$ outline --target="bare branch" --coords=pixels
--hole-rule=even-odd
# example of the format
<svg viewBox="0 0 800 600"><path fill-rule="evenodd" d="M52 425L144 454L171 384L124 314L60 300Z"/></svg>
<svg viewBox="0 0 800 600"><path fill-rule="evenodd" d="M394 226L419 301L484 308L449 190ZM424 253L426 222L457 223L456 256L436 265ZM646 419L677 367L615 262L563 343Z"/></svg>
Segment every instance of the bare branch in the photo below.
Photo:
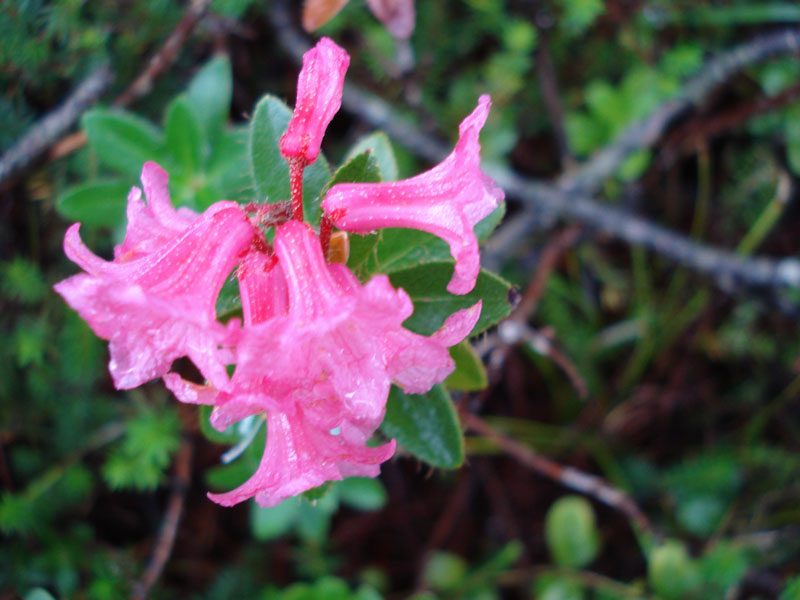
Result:
<svg viewBox="0 0 800 600"><path fill-rule="evenodd" d="M143 600L149 596L149 591L158 579L167 563L172 552L173 547L184 506L185 496L190 483L193 448L192 442L186 437L182 442L177 455L173 483L167 507L151 557L147 567L140 579L134 584L132 596L133 600Z"/></svg>
<svg viewBox="0 0 800 600"><path fill-rule="evenodd" d="M151 58L146 68L122 94L113 102L116 107L124 107L150 92L154 82L175 60L185 41L196 25L203 17L211 4L211 0L192 0L189 8L155 55Z"/></svg>
<svg viewBox="0 0 800 600"><path fill-rule="evenodd" d="M25 136L0 157L0 182L6 180L33 161L71 127L78 119L86 108L96 101L109 86L113 78L109 65L103 65L97 69L82 82L63 104L37 122Z"/></svg>
<svg viewBox="0 0 800 600"><path fill-rule="evenodd" d="M635 151L653 147L671 123L678 117L699 104L719 85L725 82L745 67L779 54L800 53L800 30L791 28L757 37L715 57L694 77L685 84L677 97L664 103L643 120L631 125L610 145L597 152L590 160L574 170L566 173L559 179L558 184L562 189L587 193L594 192L606 178L614 174L623 162Z"/></svg>
<svg viewBox="0 0 800 600"><path fill-rule="evenodd" d="M624 492L612 486L601 478L570 466L564 466L536 452L530 448L505 435L474 414L467 413L462 415L465 425L483 436L495 442L500 449L534 471L580 493L588 496L621 512L643 533L652 533L653 529L647 518L632 498Z"/></svg>

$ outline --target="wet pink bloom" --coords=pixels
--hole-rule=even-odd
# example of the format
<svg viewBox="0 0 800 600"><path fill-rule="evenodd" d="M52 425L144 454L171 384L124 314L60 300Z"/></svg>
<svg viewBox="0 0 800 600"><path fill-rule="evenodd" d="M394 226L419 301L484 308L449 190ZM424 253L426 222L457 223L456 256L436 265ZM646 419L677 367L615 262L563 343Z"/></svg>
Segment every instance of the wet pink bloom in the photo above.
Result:
<svg viewBox="0 0 800 600"><path fill-rule="evenodd" d="M452 315L438 332L429 338L406 330L401 325L414 309L405 291L394 289L385 275L375 276L363 287L343 264L325 264L318 237L308 225L293 220L277 228L274 245L278 263L270 266L268 257L262 259L263 268L246 268L240 278L244 306L252 303L251 298L260 298L268 308L245 308L246 324L237 347L237 366L229 387L218 391L184 381L173 374L164 379L180 400L215 405L211 424L220 429L248 415L266 412L268 424L267 449L257 473L241 487L227 493L209 497L227 506L253 496L265 507L326 481L352 475L376 475L380 464L393 454L394 442L373 449L364 445L382 421L391 381L414 393L423 393L450 374L454 366L446 347L462 340L473 329L480 312L480 303ZM258 288L258 296L248 293ZM264 315L259 322L253 315Z"/></svg>
<svg viewBox="0 0 800 600"><path fill-rule="evenodd" d="M481 171L479 135L489 113L490 99L486 94L480 97L478 107L460 124L458 141L452 153L441 163L425 173L403 181L371 184L350 183L334 185L324 199L322 205L328 216L337 227L354 233L367 233L383 227L405 227L423 230L440 237L449 244L451 253L456 260L455 271L447 289L454 294L465 294L474 287L480 268L478 242L474 232L474 226L497 207L505 195L495 182Z"/></svg>
<svg viewBox="0 0 800 600"><path fill-rule="evenodd" d="M149 161L144 164L141 175L141 179L147 203L142 199L142 190L136 187L132 188L128 196L127 211L127 227L125 241L114 249L115 261L124 262L152 253L187 229L199 216L196 212L186 207L174 208L171 202L168 187L169 176L157 163Z"/></svg>
<svg viewBox="0 0 800 600"><path fill-rule="evenodd" d="M313 48L303 55L303 65L298 78L297 99L294 111L286 132L280 140L280 150L285 159L291 163L298 160L304 165L310 165L316 161L326 128L340 107L345 73L349 65L350 59L348 54L331 40L323 37Z"/></svg>
<svg viewBox="0 0 800 600"><path fill-rule="evenodd" d="M190 221L190 213L173 210L166 205L166 174L150 162L143 171L143 180L150 204L145 208L138 193L130 193L129 215L133 215L133 226L111 262L101 259L86 248L79 237L79 223L70 227L65 235L64 248L68 257L86 271L58 283L54 287L100 337L109 341L110 357L109 368L117 389L130 389L166 373L176 358L188 356L205 377L219 386L225 385L228 379L225 367L232 357L230 350L220 349L221 345L239 325L237 321L226 327L216 321L215 303L223 283L250 243L255 231L244 214L234 202L218 202ZM181 232L180 220L188 224Z"/></svg>

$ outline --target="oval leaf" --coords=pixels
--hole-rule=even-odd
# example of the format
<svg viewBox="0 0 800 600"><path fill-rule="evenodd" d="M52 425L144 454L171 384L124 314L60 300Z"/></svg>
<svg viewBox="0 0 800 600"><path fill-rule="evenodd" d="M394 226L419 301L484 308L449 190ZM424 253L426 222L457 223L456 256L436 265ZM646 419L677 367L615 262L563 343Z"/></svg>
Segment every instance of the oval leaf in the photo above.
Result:
<svg viewBox="0 0 800 600"><path fill-rule="evenodd" d="M252 177L257 196L255 201L273 203L290 199L289 171L288 164L279 152L279 140L287 128L292 113L287 105L273 96L267 95L260 100L256 108L250 128L250 139L249 143ZM320 193L331 177L330 169L324 155L320 154L316 162L304 170L304 208L307 220L313 223L318 222L320 211Z"/></svg>
<svg viewBox="0 0 800 600"><path fill-rule="evenodd" d="M419 459L435 467L453 469L460 466L464 459L464 444L463 433L447 389L440 384L424 395L406 394L396 386L392 387L388 398L385 417L381 427L384 434L397 440L397 443Z"/></svg>
<svg viewBox="0 0 800 600"><path fill-rule="evenodd" d="M149 160L164 162L164 141L161 132L148 121L125 111L102 109L92 109L84 114L82 121L90 146L95 152L101 164L123 173L138 177L145 162Z"/></svg>
<svg viewBox="0 0 800 600"><path fill-rule="evenodd" d="M383 131L379 131L362 138L351 147L347 154L346 160L349 160L362 153L371 149L380 169L381 179L384 181L395 181L398 176L398 168L394 151L387 135Z"/></svg>
<svg viewBox="0 0 800 600"><path fill-rule="evenodd" d="M79 222L88 226L106 227L113 228L121 225L125 221L127 195L132 186L121 180L97 182L69 188L65 194L59 198L57 205L58 213L69 220Z"/></svg>
<svg viewBox="0 0 800 600"><path fill-rule="evenodd" d="M230 61L226 55L217 55L200 69L193 78L187 91L187 99L203 128L207 140L212 141L223 131L229 115L232 97L232 75Z"/></svg>
<svg viewBox="0 0 800 600"><path fill-rule="evenodd" d="M203 161L205 143L202 128L186 96L180 94L169 105L166 111L165 122L165 130L167 147L178 165L182 166L187 173L198 173Z"/></svg>
<svg viewBox="0 0 800 600"><path fill-rule="evenodd" d="M450 389L465 391L477 391L485 389L488 385L488 376L484 364L471 345L467 340L463 341L449 348L450 353L456 365L455 369L448 377L445 382Z"/></svg>
<svg viewBox="0 0 800 600"><path fill-rule="evenodd" d="M424 335L431 335L441 326L447 317L458 310L470 307L481 299L483 303L480 317L470 335L474 336L496 323L509 314L512 308L509 300L510 284L496 275L482 269L477 280L475 288L469 293L464 295L454 295L447 292L446 286L452 275L455 264L451 261L424 264L390 273L390 280L394 286L403 288L410 296L414 305L414 313L404 322L404 326L411 330Z"/></svg>

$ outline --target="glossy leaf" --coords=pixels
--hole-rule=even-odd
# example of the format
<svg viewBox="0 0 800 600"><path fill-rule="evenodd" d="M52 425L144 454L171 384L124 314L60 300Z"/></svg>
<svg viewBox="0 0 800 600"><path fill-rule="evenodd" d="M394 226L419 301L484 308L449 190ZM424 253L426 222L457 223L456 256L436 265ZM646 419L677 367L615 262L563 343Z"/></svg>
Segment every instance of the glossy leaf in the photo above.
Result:
<svg viewBox="0 0 800 600"><path fill-rule="evenodd" d="M203 66L194 76L187 91L187 99L205 132L206 139L213 140L221 134L227 122L231 104L232 94L232 75L230 62L226 55L218 55Z"/></svg>
<svg viewBox="0 0 800 600"><path fill-rule="evenodd" d="M195 173L199 171L202 165L205 153L205 144L202 127L190 103L185 95L178 95L169 105L166 111L165 122L165 131L167 147L177 163L188 173Z"/></svg>
<svg viewBox="0 0 800 600"><path fill-rule="evenodd" d="M378 131L362 138L351 147L345 160L349 160L366 151L371 150L380 170L381 178L384 181L395 181L398 176L398 167L394 151L387 135L383 131Z"/></svg>
<svg viewBox="0 0 800 600"><path fill-rule="evenodd" d="M456 365L455 369L445 381L446 385L451 389L463 391L476 391L485 389L488 385L488 376L482 361L468 341L465 340L449 348L450 353Z"/></svg>
<svg viewBox="0 0 800 600"><path fill-rule="evenodd" d="M450 249L444 241L429 233L415 229L397 228L387 228L379 231L377 239L367 256L361 261L360 275L364 281L376 273L388 273L431 262L451 260ZM502 219L505 213L505 202L501 204L475 226L475 232L479 241L485 240Z"/></svg>
<svg viewBox="0 0 800 600"><path fill-rule="evenodd" d="M499 277L485 270L481 270L475 287L470 293L463 295L454 295L447 292L446 286L452 275L453 265L452 261L423 264L391 273L390 278L394 286L403 288L410 296L414 304L414 313L404 322L404 326L420 334L429 335L435 332L442 324L447 317L458 310L470 307L481 299L483 303L480 318L470 335L476 335L499 321L510 313L512 307L509 301L510 284Z"/></svg>
<svg viewBox="0 0 800 600"><path fill-rule="evenodd" d="M121 180L107 181L90 183L69 188L65 194L59 198L57 205L58 213L68 220L78 222L88 226L117 227L124 222L126 213L127 195L132 186Z"/></svg>
<svg viewBox="0 0 800 600"><path fill-rule="evenodd" d="M288 164L279 152L279 139L287 129L291 114L291 109L274 96L267 95L260 100L256 108L251 125L249 146L253 183L256 193L256 201L271 203L290 199L289 173ZM305 169L304 176L304 207L308 220L313 223L319 219L320 193L331 177L330 169L324 156L320 154L316 162Z"/></svg>
<svg viewBox="0 0 800 600"><path fill-rule="evenodd" d="M83 116L82 123L87 135L89 144L96 154L101 164L131 176L138 177L145 162L149 160L165 163L164 138L160 131L148 121L125 111L98 108L89 111Z"/></svg>
<svg viewBox="0 0 800 600"><path fill-rule="evenodd" d="M381 428L384 434L397 440L397 443L419 459L435 467L453 469L460 466L464 459L464 443L463 434L449 394L444 386L439 384L426 394L420 395L406 394L396 387L392 386L387 403L386 415Z"/></svg>

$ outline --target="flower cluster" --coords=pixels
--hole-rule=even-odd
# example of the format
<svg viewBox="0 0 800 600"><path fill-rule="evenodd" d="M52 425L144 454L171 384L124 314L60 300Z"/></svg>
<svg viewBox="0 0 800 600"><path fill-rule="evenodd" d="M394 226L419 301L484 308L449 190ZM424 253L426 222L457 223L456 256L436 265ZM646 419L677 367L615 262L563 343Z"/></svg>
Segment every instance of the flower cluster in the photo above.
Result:
<svg viewBox="0 0 800 600"><path fill-rule="evenodd" d="M349 55L325 37L304 56L295 111L279 147L290 168L292 203L246 206L220 200L201 214L170 205L167 174L156 163L145 163L141 178L145 194L135 187L128 196L128 227L124 242L115 248L113 261L102 260L83 246L77 223L66 231L65 254L85 271L56 284L55 289L110 346L110 372L118 389L129 389L159 376L180 401L213 406L210 423L220 430L249 415L263 415L267 423L266 449L256 472L243 486L209 498L228 507L251 497L265 507L329 481L353 475L374 476L395 450L394 440L375 447L367 444L382 420L391 383L411 393L423 393L442 380L455 368L447 349L468 336L480 316L481 302L451 315L437 332L426 338L402 327L414 308L405 291L393 287L386 275L376 275L363 286L344 264L327 260L332 228L360 234L384 227L412 227L433 233L448 242L457 266L448 290L461 295L474 288L479 268L478 246L473 227L502 201L503 193L480 169L478 136L491 106L486 95L461 125L459 140L452 154L432 170L403 182L334 185L321 203L324 211L319 233L302 220L302 170L317 159L325 129L339 107ZM215 309L218 294L232 271L239 282L243 318L219 323ZM189 357L206 380L202 385L188 381L169 369L178 357ZM266 228L274 228L273 242L267 243Z"/></svg>

